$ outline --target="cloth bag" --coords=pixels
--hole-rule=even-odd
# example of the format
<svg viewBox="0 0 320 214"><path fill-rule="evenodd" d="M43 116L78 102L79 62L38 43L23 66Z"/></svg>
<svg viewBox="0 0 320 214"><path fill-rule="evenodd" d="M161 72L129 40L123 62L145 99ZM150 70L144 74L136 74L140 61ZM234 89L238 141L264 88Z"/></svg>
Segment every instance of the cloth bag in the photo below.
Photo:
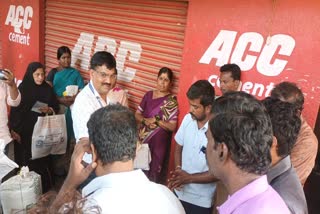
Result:
<svg viewBox="0 0 320 214"><path fill-rule="evenodd" d="M60 154L65 154L67 146L67 137L66 120L64 114L53 115L39 116L36 123L34 127L32 138L32 159L35 159L47 156L47 155L51 154L55 155Z"/></svg>
<svg viewBox="0 0 320 214"><path fill-rule="evenodd" d="M148 170L150 169L149 165L151 161L151 153L148 144L138 144L138 146L135 159L134 160L134 168L137 169Z"/></svg>
<svg viewBox="0 0 320 214"><path fill-rule="evenodd" d="M25 170L21 170L22 173L11 178L1 184L0 188L1 202L4 214L17 213L27 213L26 210L36 203L42 193L41 184L41 176L33 171L29 172L28 168L26 166Z"/></svg>

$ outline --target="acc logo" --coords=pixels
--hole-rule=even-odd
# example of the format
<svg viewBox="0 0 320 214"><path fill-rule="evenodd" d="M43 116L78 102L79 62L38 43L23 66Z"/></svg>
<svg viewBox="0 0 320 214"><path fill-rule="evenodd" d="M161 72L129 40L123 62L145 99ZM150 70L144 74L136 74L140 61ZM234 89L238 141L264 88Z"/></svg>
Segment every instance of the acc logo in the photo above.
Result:
<svg viewBox="0 0 320 214"><path fill-rule="evenodd" d="M29 30L31 27L32 22L30 19L33 15L33 9L30 5L25 8L20 5L16 7L15 5L10 5L6 19L5 24L6 25L11 25L13 28L14 32L10 32L8 37L10 41L26 45L29 45L30 37L29 33L25 34L25 30Z"/></svg>

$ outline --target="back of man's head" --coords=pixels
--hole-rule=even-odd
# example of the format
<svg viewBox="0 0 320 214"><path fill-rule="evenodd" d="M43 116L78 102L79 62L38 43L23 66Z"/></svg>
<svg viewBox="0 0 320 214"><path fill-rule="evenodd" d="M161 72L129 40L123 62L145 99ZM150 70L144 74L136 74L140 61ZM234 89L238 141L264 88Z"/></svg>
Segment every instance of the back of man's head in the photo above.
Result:
<svg viewBox="0 0 320 214"><path fill-rule="evenodd" d="M200 104L205 107L209 105L211 105L215 98L215 90L213 86L206 80L199 80L192 84L187 93L187 97L191 100L198 99L200 98Z"/></svg>
<svg viewBox="0 0 320 214"><path fill-rule="evenodd" d="M294 105L290 103L286 102L282 102L281 100L268 97L262 101L267 110L270 117L272 123L273 133L277 140L277 156L284 157L290 154L291 150L297 139L301 125L301 121L299 117L296 113L296 110Z"/></svg>
<svg viewBox="0 0 320 214"><path fill-rule="evenodd" d="M295 83L289 82L282 82L278 84L277 84L271 92L271 97L274 98L280 99L282 101L291 103L295 105L296 109L300 111L300 113L303 109L304 100L304 96L302 92L297 86Z"/></svg>
<svg viewBox="0 0 320 214"><path fill-rule="evenodd" d="M90 118L87 124L88 128L90 142L93 144L96 150L98 158L103 164L108 164L112 163L116 161L126 161L133 160L135 156L136 152L137 134L137 127L134 115L129 109L119 104L114 105L109 105L105 107L101 108L93 113Z"/></svg>
<svg viewBox="0 0 320 214"><path fill-rule="evenodd" d="M250 95L244 92L228 92L214 102L212 109L213 117L210 121L210 129L216 145L223 142L227 147L230 155L231 160L235 163L238 168L247 173L262 175L266 173L271 162L270 148L272 143L272 128L270 119L262 103Z"/></svg>
<svg viewBox="0 0 320 214"><path fill-rule="evenodd" d="M220 71L221 73L226 72L231 72L231 76L233 79L234 80L239 80L240 82L241 78L241 71L240 67L236 64L226 64L220 67Z"/></svg>
<svg viewBox="0 0 320 214"><path fill-rule="evenodd" d="M116 63L116 61L114 57L111 53L104 51L97 51L92 57L90 61L90 68L94 70L95 70L97 66L101 66L105 65L109 70L114 69L115 69L115 73L117 74Z"/></svg>

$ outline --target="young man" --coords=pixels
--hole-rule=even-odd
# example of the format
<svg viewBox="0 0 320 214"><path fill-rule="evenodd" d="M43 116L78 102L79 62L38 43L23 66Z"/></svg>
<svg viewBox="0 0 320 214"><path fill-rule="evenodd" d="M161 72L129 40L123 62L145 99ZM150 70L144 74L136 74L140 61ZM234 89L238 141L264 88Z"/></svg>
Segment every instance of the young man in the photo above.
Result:
<svg viewBox="0 0 320 214"><path fill-rule="evenodd" d="M241 71L240 67L236 64L226 64L221 67L220 68L220 89L222 93L222 95L228 92L239 91L240 91L241 83ZM227 199L228 195L227 191L225 187L221 182L222 181L218 181L216 184L216 190L214 200L215 205L218 206L225 202Z"/></svg>
<svg viewBox="0 0 320 214"><path fill-rule="evenodd" d="M234 91L239 91L240 89L241 71L239 66L235 64L224 64L220 69L220 89L223 95L224 94L227 92Z"/></svg>
<svg viewBox="0 0 320 214"><path fill-rule="evenodd" d="M312 129L307 122L303 117L301 113L303 109L304 100L304 96L302 92L295 83L287 82L283 82L276 85L274 89L271 92L271 97L279 99L282 101L292 103L295 107L297 111L297 115L299 115L301 120L301 127L298 136L297 140L292 149L290 157L292 164L296 170L298 176L302 185L303 186L309 175L314 167L318 149L318 141Z"/></svg>
<svg viewBox="0 0 320 214"><path fill-rule="evenodd" d="M301 125L301 121L295 110L295 105L272 98L266 98L263 103L267 110L271 119L274 137L271 149L272 166L267 173L268 181L272 187L276 190L285 202L290 210L294 214L304 214L308 213L306 200L303 189L295 170L292 165L290 159L290 153L292 148L296 141Z"/></svg>
<svg viewBox="0 0 320 214"><path fill-rule="evenodd" d="M190 108L190 113L185 116L175 137L177 143L175 149L175 169L169 181L169 187L174 190L181 202L187 214L199 214L210 213L212 208L212 199L215 188L215 177L208 173L208 166L206 160L204 151L207 145L207 139L205 134L208 128L208 122L213 101L215 97L215 91L211 84L205 80L199 80L192 85L187 92Z"/></svg>
<svg viewBox="0 0 320 214"><path fill-rule="evenodd" d="M124 90L120 89L116 92L120 95L119 96L109 95L110 91L115 87L117 76L116 61L112 54L104 51L100 51L95 53L92 57L90 63L90 76L91 80L77 96L73 105L71 108L72 113L73 125L76 141L77 142L81 139L88 139L88 134L87 123L92 113L98 109L107 105L112 104L119 103L127 107L127 96ZM83 161L90 163L91 156L86 154ZM114 99L115 96L118 99Z"/></svg>
<svg viewBox="0 0 320 214"><path fill-rule="evenodd" d="M134 115L129 109L118 104L114 105L109 105L94 112L88 122L88 126L90 143L87 141L81 141L76 147L72 157L69 173L58 195L58 199L62 197L64 193L74 191L83 181L87 179L88 175L94 170L97 176L86 186L82 189L82 196L93 203L96 203L101 209L101 213L137 213L146 214L153 213L157 214L172 213L183 214L185 213L179 201L167 187L149 181L145 174L140 170L133 170L133 159L135 158L138 135L136 121ZM93 162L85 167L82 164L82 158L85 152L91 152L93 156Z"/></svg>
<svg viewBox="0 0 320 214"><path fill-rule="evenodd" d="M272 142L272 129L270 119L263 105L251 95L243 92L230 92L219 98L215 102L212 109L213 117L209 123L209 128L207 134L208 140L208 144L206 152L210 173L213 174L224 183L230 196L227 201L218 208L219 214L239 214L250 213L255 214L266 213L283 214L290 213L285 203L279 195L268 183L266 173L271 162L270 149Z"/></svg>

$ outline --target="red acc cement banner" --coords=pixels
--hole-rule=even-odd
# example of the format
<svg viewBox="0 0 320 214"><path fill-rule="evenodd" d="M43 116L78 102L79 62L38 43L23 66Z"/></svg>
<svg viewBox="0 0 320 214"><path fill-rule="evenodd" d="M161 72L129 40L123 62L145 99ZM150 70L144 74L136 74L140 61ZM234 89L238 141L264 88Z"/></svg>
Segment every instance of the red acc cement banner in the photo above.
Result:
<svg viewBox="0 0 320 214"><path fill-rule="evenodd" d="M263 0L242 0L238 1L230 0L219 1L205 0L189 0L188 18L182 66L182 74L180 78L180 89L178 98L181 107L180 120L188 110L186 92L192 83L200 79L208 79L216 89L216 94L220 95L219 82L219 67L227 63L237 63L242 70L241 90L254 95L259 99L268 96L275 84L284 81L296 82L302 89L305 95L304 115L312 127L314 125L319 106L320 88L320 0L308 0L304 1L294 0L269 1Z"/></svg>
<svg viewBox="0 0 320 214"><path fill-rule="evenodd" d="M1 37L2 45L2 59L3 67L12 70L18 80L22 79L28 64L33 61L39 61L41 56L39 39L40 29L39 23L44 17L40 18L39 9L39 1L35 0L3 0L1 3L1 17L2 39Z"/></svg>

